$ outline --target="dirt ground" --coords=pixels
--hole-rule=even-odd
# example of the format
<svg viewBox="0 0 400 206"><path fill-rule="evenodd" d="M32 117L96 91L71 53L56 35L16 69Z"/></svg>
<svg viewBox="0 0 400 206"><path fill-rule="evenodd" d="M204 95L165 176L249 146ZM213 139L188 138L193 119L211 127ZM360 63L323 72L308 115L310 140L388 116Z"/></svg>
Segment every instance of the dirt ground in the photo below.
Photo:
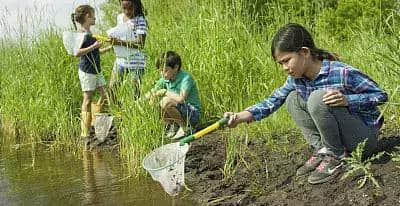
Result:
<svg viewBox="0 0 400 206"><path fill-rule="evenodd" d="M305 145L291 151L282 152L269 150L262 138L253 138L258 140L249 141L236 158L234 174L228 179L223 178L223 171L226 152L224 139L217 132L192 143L190 150L186 156L185 167L185 182L193 192L186 192L185 196L195 200L202 205L219 205L223 206L238 205L254 206L269 205L292 205L296 206L309 205L335 205L339 206L352 205L362 206L377 205L400 205L400 162L391 161L390 156L386 154L372 165L375 176L382 188L376 188L370 181L361 189L357 189L357 182L361 177L351 177L341 180L344 172L329 182L317 185L310 185L307 181L307 176L301 177L296 177L295 172L311 154ZM393 152L396 145L400 145L400 135L387 134L380 137L378 151L384 151Z"/></svg>

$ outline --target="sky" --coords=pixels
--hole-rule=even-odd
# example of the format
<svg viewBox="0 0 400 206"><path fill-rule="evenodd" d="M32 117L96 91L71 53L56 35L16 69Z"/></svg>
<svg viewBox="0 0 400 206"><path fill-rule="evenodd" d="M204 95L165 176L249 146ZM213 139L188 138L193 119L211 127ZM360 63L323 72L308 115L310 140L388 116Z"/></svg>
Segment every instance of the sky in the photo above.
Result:
<svg viewBox="0 0 400 206"><path fill-rule="evenodd" d="M78 5L85 4L91 4L96 10L96 15L97 21L101 21L100 15L100 4L107 0L0 0L0 39L6 35L17 36L25 32L31 35L34 34L37 29L42 29L47 27L50 25L56 25L59 27L69 27L72 25L71 20L71 14Z"/></svg>

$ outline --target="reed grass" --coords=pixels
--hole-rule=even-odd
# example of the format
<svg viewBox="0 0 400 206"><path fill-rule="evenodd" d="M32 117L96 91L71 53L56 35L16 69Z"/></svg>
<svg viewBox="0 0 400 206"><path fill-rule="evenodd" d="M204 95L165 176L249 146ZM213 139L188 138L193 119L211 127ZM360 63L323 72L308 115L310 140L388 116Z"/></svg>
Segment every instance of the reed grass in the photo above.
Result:
<svg viewBox="0 0 400 206"><path fill-rule="evenodd" d="M292 9L278 3L262 4L267 13L258 13L252 10L247 1L215 1L211 0L173 1L151 0L143 2L146 9L149 26L149 33L146 40L147 70L143 79L142 94L149 90L159 77L154 61L162 51L173 50L179 53L183 60L183 68L192 73L198 85L203 108L202 121L205 122L219 118L227 111L240 111L249 106L262 100L284 83L286 76L282 70L272 59L270 53L271 38L279 27L289 22L300 22L311 30L318 46L340 54L342 60L360 69L378 82L392 97L385 115L399 117L399 109L395 103L399 103L400 97L395 90L399 83L398 64L398 39L395 34L400 34L397 20L394 17L382 31L362 27L348 28L345 39L327 31L328 24L323 24L319 13L327 5L313 4L314 12L297 13ZM50 140L61 148L74 148L79 142L79 119L81 94L77 71L78 59L67 55L62 45L60 31L50 29L42 34L37 40L30 42L26 39L10 42L3 39L0 43L1 68L0 77L0 119L14 126L18 132L18 141L45 141ZM157 105L151 105L140 100L134 102L132 85L127 81L122 86L118 94L121 106L111 105L109 109L117 118L118 131L121 153L134 174L141 174L141 161L148 152L161 145L170 142L164 136L164 128ZM264 121L247 126L242 125L221 135L228 136L228 156L234 157L236 153L235 142L230 137L266 138L269 146L281 149L278 143L287 142L287 136L269 138L275 134L300 133L283 107ZM102 8L106 16L101 28L108 28L115 23L118 5L118 0L109 0ZM102 56L102 66L105 77L109 79L114 57L111 52ZM225 170L228 174L232 170L229 158ZM399 118L395 119L391 124L399 124ZM298 144L304 144L299 136ZM244 126L248 128L243 135ZM399 15L397 10L392 15ZM302 11L308 11L305 6Z"/></svg>

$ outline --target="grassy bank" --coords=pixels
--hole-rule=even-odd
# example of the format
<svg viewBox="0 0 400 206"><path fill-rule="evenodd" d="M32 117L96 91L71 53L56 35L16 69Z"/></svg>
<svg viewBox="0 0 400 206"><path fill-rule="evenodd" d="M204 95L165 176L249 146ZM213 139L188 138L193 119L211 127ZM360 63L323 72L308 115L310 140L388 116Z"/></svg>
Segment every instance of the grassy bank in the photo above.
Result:
<svg viewBox="0 0 400 206"><path fill-rule="evenodd" d="M302 5L289 1L282 2L254 1L215 1L211 0L177 1L147 0L143 2L146 9L149 26L149 34L146 40L146 51L148 55L148 68L143 83L143 92L150 89L159 76L154 66L154 61L158 54L166 50L175 50L182 56L184 68L193 73L199 88L204 111L203 122L216 120L226 111L239 111L263 99L284 82L286 75L273 61L270 54L271 37L279 27L288 22L300 22L311 30L318 46L340 54L342 60L360 69L372 77L389 93L391 103L383 107L388 125L395 126L400 124L398 104L400 100L399 90L396 94L396 88L400 83L399 39L400 31L398 19L399 11L394 9L388 16L380 3L369 5L372 11L381 11L381 16L370 16L368 12L362 13L352 23L339 20L328 15L329 11L340 13L342 7L316 3ZM78 141L81 94L77 72L78 59L68 56L62 45L59 31L48 31L32 44L23 40L17 43L1 42L0 103L1 119L17 129L19 135L18 141L53 141L55 145L73 147ZM140 169L140 161L148 152L166 141L163 137L163 129L157 107L140 101L133 101L130 85L126 82L120 92L121 107L110 106L111 112L119 115L119 133L122 155L133 169ZM299 132L283 107L269 118L250 127L242 126L224 133L230 139L227 153L234 159L237 143L231 138L242 137L257 137L268 138L269 147L277 147L288 141L286 133ZM102 8L107 16L104 25L113 24L118 11L117 0L111 0ZM113 62L113 53L103 56L102 67L107 80L110 74ZM371 26L368 22L378 22L376 27ZM232 160L227 160L227 173ZM300 137L297 142L302 143ZM283 146L290 147L290 143Z"/></svg>

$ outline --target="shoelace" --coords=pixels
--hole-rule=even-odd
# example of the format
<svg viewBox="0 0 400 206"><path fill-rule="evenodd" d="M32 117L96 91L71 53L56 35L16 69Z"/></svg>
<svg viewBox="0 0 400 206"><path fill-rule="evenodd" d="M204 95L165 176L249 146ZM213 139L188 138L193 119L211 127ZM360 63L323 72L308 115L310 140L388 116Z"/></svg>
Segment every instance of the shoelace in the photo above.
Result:
<svg viewBox="0 0 400 206"><path fill-rule="evenodd" d="M312 156L307 162L308 165L311 165L312 163L316 158L316 156Z"/></svg>

